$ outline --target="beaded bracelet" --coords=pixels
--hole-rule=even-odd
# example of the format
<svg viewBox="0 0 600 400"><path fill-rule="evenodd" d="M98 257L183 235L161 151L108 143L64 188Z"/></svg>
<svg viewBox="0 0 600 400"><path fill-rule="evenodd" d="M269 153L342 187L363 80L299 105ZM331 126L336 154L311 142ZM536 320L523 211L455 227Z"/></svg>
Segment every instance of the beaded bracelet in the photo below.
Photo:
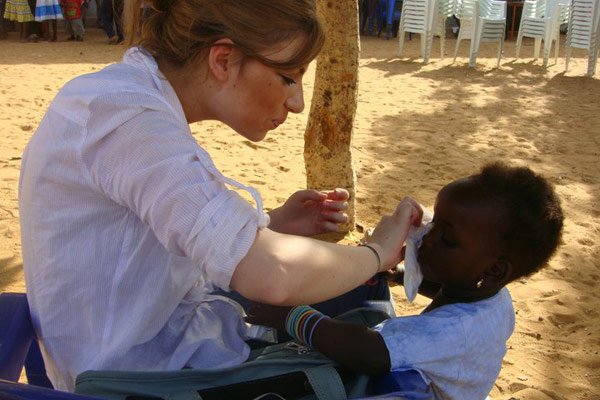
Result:
<svg viewBox="0 0 600 400"><path fill-rule="evenodd" d="M284 326L287 333L296 341L304 345L312 348L312 339L316 326L324 319L328 317L309 306L304 305L294 307L289 311L286 317ZM316 320L308 330L311 321L316 318Z"/></svg>

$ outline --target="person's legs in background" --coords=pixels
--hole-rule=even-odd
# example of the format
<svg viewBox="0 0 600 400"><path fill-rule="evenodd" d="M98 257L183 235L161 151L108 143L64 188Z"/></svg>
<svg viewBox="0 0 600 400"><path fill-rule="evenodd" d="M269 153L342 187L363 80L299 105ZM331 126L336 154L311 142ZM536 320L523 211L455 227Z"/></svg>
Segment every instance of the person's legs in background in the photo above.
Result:
<svg viewBox="0 0 600 400"><path fill-rule="evenodd" d="M124 8L124 0L112 0L114 9L113 8L114 15L113 13L113 18L116 29L117 36L118 38L117 43L121 43L124 39L123 28L123 17L122 19Z"/></svg>
<svg viewBox="0 0 600 400"><path fill-rule="evenodd" d="M75 35L75 40L78 41L83 41L84 32L84 28L82 19L78 18L70 21L72 25L72 30L74 31Z"/></svg>
<svg viewBox="0 0 600 400"><path fill-rule="evenodd" d="M75 34L72 23L74 21L65 18L65 30L68 35L67 41L71 41L75 40Z"/></svg>
<svg viewBox="0 0 600 400"><path fill-rule="evenodd" d="M100 10L100 16L102 23L102 27L106 33L108 37L110 43L115 43L119 39L115 34L113 26L113 0L102 0Z"/></svg>
<svg viewBox="0 0 600 400"><path fill-rule="evenodd" d="M0 0L0 40L1 40L6 38L6 35L4 25L4 20L3 15L4 17L5 4L6 0Z"/></svg>

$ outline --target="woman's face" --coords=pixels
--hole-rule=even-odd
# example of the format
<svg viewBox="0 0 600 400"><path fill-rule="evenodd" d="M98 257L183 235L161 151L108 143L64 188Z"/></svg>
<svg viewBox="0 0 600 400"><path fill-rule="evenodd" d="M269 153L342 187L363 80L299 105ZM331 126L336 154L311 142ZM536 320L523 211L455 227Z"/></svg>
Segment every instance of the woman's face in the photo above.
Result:
<svg viewBox="0 0 600 400"><path fill-rule="evenodd" d="M306 66L293 70L279 70L266 66L253 58L245 58L239 62L239 67L233 76L229 86L230 107L223 115L223 121L244 137L252 141L259 141L263 139L268 131L276 128L285 122L289 112L296 113L302 112L304 108L302 81ZM291 57L303 43L301 39L296 39L263 55L274 61L282 61Z"/></svg>

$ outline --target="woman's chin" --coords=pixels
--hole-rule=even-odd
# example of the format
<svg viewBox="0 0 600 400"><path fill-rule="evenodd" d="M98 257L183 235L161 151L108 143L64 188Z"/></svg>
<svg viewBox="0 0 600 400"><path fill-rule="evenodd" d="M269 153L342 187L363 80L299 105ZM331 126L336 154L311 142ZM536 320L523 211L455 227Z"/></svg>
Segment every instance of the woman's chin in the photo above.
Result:
<svg viewBox="0 0 600 400"><path fill-rule="evenodd" d="M253 132L245 131L238 131L239 134L249 140L253 142L259 142L263 140L266 136L269 131L267 130L261 130L259 131L251 131Z"/></svg>

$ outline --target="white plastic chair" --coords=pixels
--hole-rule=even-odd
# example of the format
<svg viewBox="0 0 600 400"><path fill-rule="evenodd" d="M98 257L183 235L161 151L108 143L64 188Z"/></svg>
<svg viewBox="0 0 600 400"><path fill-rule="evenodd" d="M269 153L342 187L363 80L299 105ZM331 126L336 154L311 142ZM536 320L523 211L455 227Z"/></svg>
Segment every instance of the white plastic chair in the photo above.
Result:
<svg viewBox="0 0 600 400"><path fill-rule="evenodd" d="M593 76L595 71L598 54L598 29L599 9L598 0L572 0L568 22L566 61L565 71L568 71L569 62L572 48L579 48L588 50L588 76Z"/></svg>
<svg viewBox="0 0 600 400"><path fill-rule="evenodd" d="M471 25L473 26L464 26L463 20L467 21L467 18L461 19L461 26L454 59L455 61L460 40L467 39L471 39L469 67L474 67L481 42L499 42L499 47L497 61L498 68L504 47L504 41L506 26L506 2L494 0L476 0ZM463 0L463 6L468 1ZM467 36L470 31L470 37ZM462 32L464 28L465 32Z"/></svg>
<svg viewBox="0 0 600 400"><path fill-rule="evenodd" d="M507 6L505 1L487 0L478 0L475 4L473 35L471 43L469 67L474 67L480 45L483 42L498 42L499 46L497 60L497 67L499 67L504 47L504 42L506 27L506 14Z"/></svg>
<svg viewBox="0 0 600 400"><path fill-rule="evenodd" d="M591 77L595 74L597 61L600 54L600 5L596 5L595 12L595 26L593 32L591 43L591 47L592 51L590 51L588 59L588 70L587 75Z"/></svg>
<svg viewBox="0 0 600 400"><path fill-rule="evenodd" d="M475 0L456 0L455 5L455 9L454 13L456 17L460 20L460 27L457 38L454 58L453 62L456 62L459 47L461 41L466 39L471 40L473 36L473 19L475 4Z"/></svg>
<svg viewBox="0 0 600 400"><path fill-rule="evenodd" d="M447 19L453 16L455 8L455 0L439 0L437 14L434 18L433 25L433 36L437 36L440 37L440 44L441 58L444 58L445 50L445 44L446 22Z"/></svg>
<svg viewBox="0 0 600 400"><path fill-rule="evenodd" d="M516 45L516 57L519 58L523 36L526 37L534 38L534 58L537 59L540 49L542 39L544 43L543 65L547 67L549 55L551 51L552 43L555 42L555 64L558 59L560 36L560 26L568 21L568 13L570 0L527 0L524 4Z"/></svg>
<svg viewBox="0 0 600 400"><path fill-rule="evenodd" d="M434 16L437 15L438 0L404 0L403 4L401 17L399 27L399 54L402 58L404 40L406 32L419 34L421 41L421 54L426 64L429 60L433 35L433 24Z"/></svg>

